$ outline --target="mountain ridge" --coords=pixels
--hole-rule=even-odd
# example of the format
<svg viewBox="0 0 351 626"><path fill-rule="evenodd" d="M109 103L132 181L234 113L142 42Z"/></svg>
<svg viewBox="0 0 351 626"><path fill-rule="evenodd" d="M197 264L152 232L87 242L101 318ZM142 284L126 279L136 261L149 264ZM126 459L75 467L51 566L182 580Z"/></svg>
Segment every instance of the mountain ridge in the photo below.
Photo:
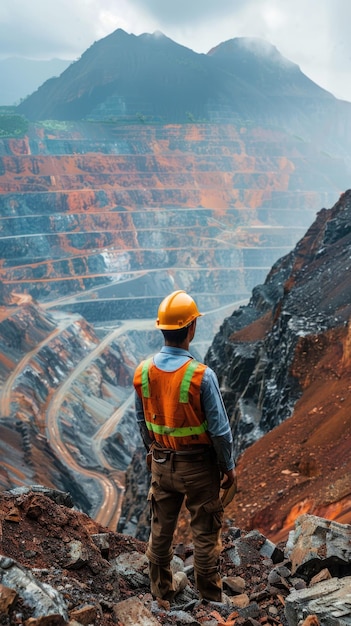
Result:
<svg viewBox="0 0 351 626"><path fill-rule="evenodd" d="M351 141L351 104L339 100L305 76L297 65L285 59L274 46L264 41L247 38L235 38L222 43L205 54L199 54L161 34L130 35L120 29L95 43L57 78L48 81L18 106L18 111L32 120L48 119L67 120L82 119L131 122L137 120L159 123L183 123L187 121L232 122L247 121L252 124L277 127L290 132L302 132L309 137L316 137L326 145L332 133L335 140ZM331 117L341 119L329 132L329 138L320 133L320 124L324 126ZM343 129L338 128L343 118Z"/></svg>

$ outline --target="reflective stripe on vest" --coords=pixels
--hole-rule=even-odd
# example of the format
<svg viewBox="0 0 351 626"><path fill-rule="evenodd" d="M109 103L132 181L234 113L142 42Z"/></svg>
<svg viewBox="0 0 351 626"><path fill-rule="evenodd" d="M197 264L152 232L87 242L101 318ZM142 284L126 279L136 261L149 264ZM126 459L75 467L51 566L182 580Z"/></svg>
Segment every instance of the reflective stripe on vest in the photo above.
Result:
<svg viewBox="0 0 351 626"><path fill-rule="evenodd" d="M148 374L149 367L152 361L152 358L149 358L143 363L141 375L142 391L142 396L146 398L150 398L150 392Z"/></svg>
<svg viewBox="0 0 351 626"><path fill-rule="evenodd" d="M151 431L156 433L160 435L170 435L173 437L182 437L195 435L199 435L207 431L208 422L205 420L201 425L197 426L184 427L174 428L163 425L157 425L151 422L146 421L147 428Z"/></svg>

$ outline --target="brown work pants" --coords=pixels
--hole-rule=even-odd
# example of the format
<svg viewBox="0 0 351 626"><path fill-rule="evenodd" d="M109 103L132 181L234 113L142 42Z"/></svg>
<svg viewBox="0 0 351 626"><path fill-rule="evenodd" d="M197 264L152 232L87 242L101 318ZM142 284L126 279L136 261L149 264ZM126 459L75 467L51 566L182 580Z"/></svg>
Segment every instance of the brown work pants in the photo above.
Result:
<svg viewBox="0 0 351 626"><path fill-rule="evenodd" d="M151 532L146 554L149 560L149 569L152 596L171 600L174 594L174 589L170 564L173 555L172 544L179 513L184 499L191 518L191 526L194 549L194 562L195 584L202 598L215 601L221 601L222 593L222 585L219 569L219 559L222 546L221 541L221 532L223 517L223 507L219 496L220 484L220 471L212 454L187 455L183 457L174 453L163 457L154 452L160 458L152 460L152 480L150 493L151 501Z"/></svg>

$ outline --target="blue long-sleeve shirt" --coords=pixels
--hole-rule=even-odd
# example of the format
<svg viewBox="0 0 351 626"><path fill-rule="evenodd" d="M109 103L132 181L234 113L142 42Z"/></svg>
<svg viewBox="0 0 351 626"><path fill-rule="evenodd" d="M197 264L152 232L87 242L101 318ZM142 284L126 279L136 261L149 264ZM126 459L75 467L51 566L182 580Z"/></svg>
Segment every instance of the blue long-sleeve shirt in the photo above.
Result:
<svg viewBox="0 0 351 626"><path fill-rule="evenodd" d="M211 438L216 452L218 462L223 472L234 468L234 463L232 441L232 435L228 418L219 387L217 378L215 372L207 366L202 381L200 391L200 397L202 406L208 425L208 433ZM189 351L181 348L167 346L163 346L160 352L156 354L153 358L155 365L160 369L166 371L174 371L178 369L193 357ZM136 392L135 397L135 406L137 419L144 442L147 448L151 444L145 424L142 400Z"/></svg>

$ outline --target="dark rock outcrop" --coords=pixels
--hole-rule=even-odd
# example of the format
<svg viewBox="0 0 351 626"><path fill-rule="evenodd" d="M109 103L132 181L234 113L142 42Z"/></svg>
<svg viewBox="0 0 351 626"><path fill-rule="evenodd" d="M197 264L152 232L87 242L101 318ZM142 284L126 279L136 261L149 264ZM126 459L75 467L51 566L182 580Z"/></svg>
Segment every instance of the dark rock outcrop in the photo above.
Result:
<svg viewBox="0 0 351 626"><path fill-rule="evenodd" d="M259 528L274 540L285 539L297 516L304 512L327 517L345 523L351 520L350 475L349 449L351 438L348 416L351 409L350 382L350 302L351 192L347 191L333 208L319 213L315 222L292 253L275 264L262 287L256 289L248 306L242 308L225 321L215 339L206 359L217 371L231 420L238 457L239 493L228 508L228 515L245 528Z"/></svg>

